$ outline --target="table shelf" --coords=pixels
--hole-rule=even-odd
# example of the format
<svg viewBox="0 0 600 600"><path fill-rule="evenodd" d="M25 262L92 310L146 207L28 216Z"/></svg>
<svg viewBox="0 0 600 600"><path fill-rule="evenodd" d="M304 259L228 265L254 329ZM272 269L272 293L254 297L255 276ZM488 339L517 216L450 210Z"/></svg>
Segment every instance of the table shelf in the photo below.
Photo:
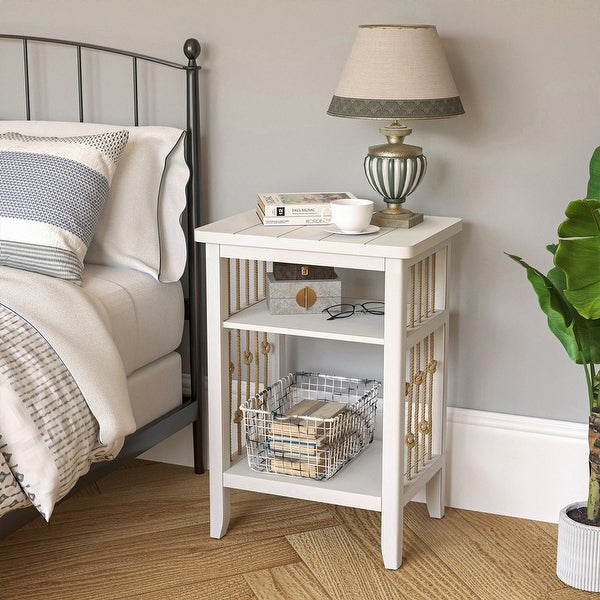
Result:
<svg viewBox="0 0 600 600"><path fill-rule="evenodd" d="M349 318L328 321L322 313L307 313L295 315L276 315L270 314L265 299L244 309L228 318L222 325L227 329L261 331L269 333L345 341L379 345L384 345L384 322L381 316L358 313Z"/></svg>
<svg viewBox="0 0 600 600"><path fill-rule="evenodd" d="M375 439L371 444L355 457L330 479L318 481L308 478L295 477L255 471L249 468L246 456L241 456L223 475L223 483L225 487L230 488L308 500L381 512L382 482L381 462L382 440ZM427 482L443 465L442 456L435 456L414 479L404 481L404 505L408 502L425 486Z"/></svg>
<svg viewBox="0 0 600 600"><path fill-rule="evenodd" d="M226 487L316 501L360 508L377 511L381 511L381 440L375 440L356 457L355 457L330 479L318 481L308 478L297 477L254 471L249 468L246 457L242 457L225 472L223 479Z"/></svg>
<svg viewBox="0 0 600 600"><path fill-rule="evenodd" d="M384 345L384 319L380 316L358 313L349 318L329 320L320 313L308 313L293 315L274 315L269 312L266 300L262 300L230 316L223 324L224 329L257 331L275 334L353 342L376 345ZM445 310L439 310L407 331L410 346L432 331L440 327L446 319L447 315Z"/></svg>

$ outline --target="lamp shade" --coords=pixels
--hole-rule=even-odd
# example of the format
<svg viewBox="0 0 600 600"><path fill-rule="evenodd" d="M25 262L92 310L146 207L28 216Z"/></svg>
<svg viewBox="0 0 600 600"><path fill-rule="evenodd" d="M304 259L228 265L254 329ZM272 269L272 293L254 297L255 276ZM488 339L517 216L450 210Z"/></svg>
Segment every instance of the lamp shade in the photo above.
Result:
<svg viewBox="0 0 600 600"><path fill-rule="evenodd" d="M435 26L429 25L361 25L327 113L334 116L367 119L429 119L450 117L463 114L464 110Z"/></svg>

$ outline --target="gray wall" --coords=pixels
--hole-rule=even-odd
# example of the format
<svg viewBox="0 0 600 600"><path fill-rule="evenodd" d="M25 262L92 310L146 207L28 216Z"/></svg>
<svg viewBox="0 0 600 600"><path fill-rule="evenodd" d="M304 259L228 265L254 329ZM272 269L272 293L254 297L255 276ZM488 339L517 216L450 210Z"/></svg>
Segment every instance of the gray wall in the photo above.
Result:
<svg viewBox="0 0 600 600"><path fill-rule="evenodd" d="M376 199L363 176L361 162L367 146L381 142L376 123L328 117L325 112L359 23L431 23L437 25L466 110L465 116L443 121L415 122L410 142L423 146L430 162L427 178L408 202L412 208L429 214L463 216L466 225L454 251L450 405L469 408L574 421L586 419L586 391L581 368L571 364L548 330L522 272L502 254L507 249L546 269L550 264L545 244L553 241L567 201L585 194L588 159L597 143L600 78L596 47L600 2L587 0L267 0L0 0L0 31L90 41L180 61L182 40L193 35L203 42L205 193L211 221L253 207L257 191L345 190Z"/></svg>

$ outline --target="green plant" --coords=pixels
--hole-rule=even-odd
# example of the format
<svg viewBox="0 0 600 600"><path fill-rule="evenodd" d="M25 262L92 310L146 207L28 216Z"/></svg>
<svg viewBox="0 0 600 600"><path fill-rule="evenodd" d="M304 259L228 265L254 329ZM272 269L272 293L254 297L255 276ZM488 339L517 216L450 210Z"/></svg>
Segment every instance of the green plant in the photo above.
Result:
<svg viewBox="0 0 600 600"><path fill-rule="evenodd" d="M590 176L587 193L587 199L570 201L565 212L566 218L558 228L559 242L546 247L553 255L554 267L545 275L525 262L522 258L511 254L506 254L526 269L528 279L537 295L541 309L546 315L549 328L562 344L570 358L576 363L583 366L588 391L589 405L589 420L590 474L587 513L588 521L600 526L600 372L596 369L600 362L600 198L600 146L593 154L590 164Z"/></svg>

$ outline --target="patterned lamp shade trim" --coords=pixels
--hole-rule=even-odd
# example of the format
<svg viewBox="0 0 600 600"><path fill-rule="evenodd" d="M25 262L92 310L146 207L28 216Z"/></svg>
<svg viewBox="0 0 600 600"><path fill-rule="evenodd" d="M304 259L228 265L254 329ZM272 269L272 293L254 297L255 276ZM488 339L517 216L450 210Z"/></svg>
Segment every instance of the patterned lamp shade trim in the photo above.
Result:
<svg viewBox="0 0 600 600"><path fill-rule="evenodd" d="M340 97L333 95L327 114L334 116L367 119L428 119L445 118L464 114L464 109L460 97L429 99L401 100L369 99Z"/></svg>
<svg viewBox="0 0 600 600"><path fill-rule="evenodd" d="M366 155L364 162L364 168L367 179L374 190L384 197L385 202L403 203L406 197L416 189L425 175L427 164L426 156L420 155L415 157L391 158Z"/></svg>
<svg viewBox="0 0 600 600"><path fill-rule="evenodd" d="M432 119L456 116L465 113L435 25L363 25L359 28L335 90L328 114L336 116L369 119Z"/></svg>

